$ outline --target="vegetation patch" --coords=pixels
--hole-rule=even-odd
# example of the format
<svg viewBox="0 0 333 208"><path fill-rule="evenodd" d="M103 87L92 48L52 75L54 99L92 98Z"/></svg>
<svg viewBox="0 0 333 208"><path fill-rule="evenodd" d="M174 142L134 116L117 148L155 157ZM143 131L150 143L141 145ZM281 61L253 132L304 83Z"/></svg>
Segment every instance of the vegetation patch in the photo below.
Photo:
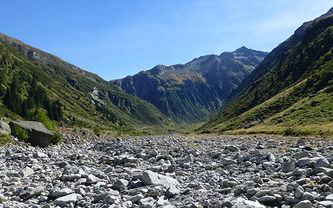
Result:
<svg viewBox="0 0 333 208"><path fill-rule="evenodd" d="M12 140L9 136L8 134L0 133L0 145L4 145L8 143L11 143L12 141Z"/></svg>
<svg viewBox="0 0 333 208"><path fill-rule="evenodd" d="M28 130L21 127L17 125L16 124L12 130L12 135L19 139L21 141L25 141L29 138L28 131Z"/></svg>

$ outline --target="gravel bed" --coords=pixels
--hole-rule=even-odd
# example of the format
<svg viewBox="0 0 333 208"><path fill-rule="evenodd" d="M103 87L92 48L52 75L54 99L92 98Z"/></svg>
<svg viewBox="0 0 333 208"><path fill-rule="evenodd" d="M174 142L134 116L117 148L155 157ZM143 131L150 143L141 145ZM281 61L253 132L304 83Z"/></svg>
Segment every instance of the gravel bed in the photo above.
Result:
<svg viewBox="0 0 333 208"><path fill-rule="evenodd" d="M64 143L44 148L30 146L26 144L12 144L0 147L0 206L7 207L32 207L37 208L60 207L83 207L90 208L125 207L225 207L229 208L290 207L302 208L319 207L333 207L333 153L333 142L329 140L310 138L287 138L272 136L189 136L173 135L115 138L100 138L92 135L82 136L71 133L63 134Z"/></svg>

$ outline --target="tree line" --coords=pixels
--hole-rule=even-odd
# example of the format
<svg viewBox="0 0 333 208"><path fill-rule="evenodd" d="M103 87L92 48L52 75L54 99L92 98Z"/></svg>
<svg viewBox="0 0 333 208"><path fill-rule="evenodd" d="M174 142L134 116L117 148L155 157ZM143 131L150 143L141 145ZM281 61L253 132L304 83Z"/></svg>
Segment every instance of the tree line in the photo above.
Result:
<svg viewBox="0 0 333 208"><path fill-rule="evenodd" d="M48 98L46 89L43 86L39 85L36 78L32 76L21 70L13 74L12 78L12 82L8 85L6 90L3 89L6 83L5 76L3 72L0 73L0 96L3 96L3 101L6 107L15 113L19 115L28 120L31 120L38 111L41 108L46 110L48 117L52 120L60 121L62 117L62 103L58 100L51 100Z"/></svg>

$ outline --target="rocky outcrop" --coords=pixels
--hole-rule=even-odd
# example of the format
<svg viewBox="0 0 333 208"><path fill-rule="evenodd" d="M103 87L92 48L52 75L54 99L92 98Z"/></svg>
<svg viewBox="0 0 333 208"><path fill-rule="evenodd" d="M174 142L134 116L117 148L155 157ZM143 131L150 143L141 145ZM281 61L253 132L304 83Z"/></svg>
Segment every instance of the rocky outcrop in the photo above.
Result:
<svg viewBox="0 0 333 208"><path fill-rule="evenodd" d="M173 118L175 121L182 122L192 123L201 119L218 108L233 89L263 60L267 53L253 50L242 47L233 52L225 52L220 55L208 55L197 58L185 64L180 64L169 66L159 65L150 70L141 72L133 76L129 76L123 79L115 80L111 81L125 92L132 95L136 96L153 104L164 114Z"/></svg>
<svg viewBox="0 0 333 208"><path fill-rule="evenodd" d="M5 122L4 121L0 121L0 129L2 133L9 134L11 133L11 129L9 125Z"/></svg>
<svg viewBox="0 0 333 208"><path fill-rule="evenodd" d="M28 137L27 141L33 145L42 146L40 147L45 147L49 146L52 142L53 135L54 133L53 132L48 130L41 122L30 121L14 120L9 123L10 126L12 130L13 130L15 126L19 126L28 131Z"/></svg>

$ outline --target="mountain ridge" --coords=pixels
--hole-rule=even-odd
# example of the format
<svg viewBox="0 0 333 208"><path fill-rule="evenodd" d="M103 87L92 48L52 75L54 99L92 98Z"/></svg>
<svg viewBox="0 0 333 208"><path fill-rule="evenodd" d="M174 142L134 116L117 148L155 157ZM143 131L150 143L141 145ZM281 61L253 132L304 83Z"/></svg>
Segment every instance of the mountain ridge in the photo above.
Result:
<svg viewBox="0 0 333 208"><path fill-rule="evenodd" d="M258 126L249 129L261 129L262 132L274 132L269 130L275 128L280 129L278 133L283 133L281 129L287 128L285 132L290 132L290 127L295 125L299 132L303 132L302 128L297 126L301 123L295 120L296 116L301 121L308 120L305 109L312 111L321 111L330 113L331 109L313 97L313 93L319 97L327 99L331 97L332 74L331 67L333 63L332 50L333 41L332 37L333 25L333 7L329 12L312 21L305 22L296 30L292 36L272 50L250 75L246 77L238 87L230 95L219 111L213 118L203 125L203 129L210 129L216 131L222 131L239 130L254 124ZM329 124L330 120L324 120L324 125ZM316 101L305 102L305 99L311 99ZM306 125L313 125L309 120ZM323 129L319 126L313 129ZM310 133L316 130L309 130Z"/></svg>
<svg viewBox="0 0 333 208"><path fill-rule="evenodd" d="M225 52L218 55L207 55L198 57L187 63L167 66L162 65L158 65L149 70L140 72L135 75L126 77L122 79L110 80L125 92L138 97L153 104L158 108L166 115L181 123L192 123L200 120L215 110L221 105L223 100L240 82L245 77L260 63L267 53L250 49L244 46L232 52Z"/></svg>
<svg viewBox="0 0 333 208"><path fill-rule="evenodd" d="M23 89L15 93L20 101L27 102L27 95L32 90L31 79L35 79L44 93L43 96L47 96L50 101L61 100L63 112L64 110L62 121L69 125L78 124L85 126L101 125L105 125L119 131L127 130L140 126L148 129L161 127L170 125L172 121L161 113L151 104L136 97L127 94L118 89L115 85L104 80L97 75L81 69L51 54L47 53L1 33L0 36L0 53L1 73L2 81L0 87L2 91L7 90L11 87L13 80L13 74L18 77L20 85L24 86ZM1 115L7 114L16 117L13 113L17 113L25 118L20 112L8 112L2 101L1 106ZM38 106L34 105L30 105L28 110L32 113ZM1 93L0 98L4 99L4 94Z"/></svg>

